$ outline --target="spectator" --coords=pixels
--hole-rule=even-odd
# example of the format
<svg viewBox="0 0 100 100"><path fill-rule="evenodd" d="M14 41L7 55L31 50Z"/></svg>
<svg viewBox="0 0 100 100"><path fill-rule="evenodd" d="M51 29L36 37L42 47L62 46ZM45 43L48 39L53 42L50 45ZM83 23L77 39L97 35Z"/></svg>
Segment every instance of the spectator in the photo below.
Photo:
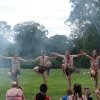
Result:
<svg viewBox="0 0 100 100"><path fill-rule="evenodd" d="M95 89L97 90L95 91L97 100L100 100L100 87L99 89Z"/></svg>
<svg viewBox="0 0 100 100"><path fill-rule="evenodd" d="M25 100L24 97L23 91L22 90L18 85L18 83L14 81L13 83L12 81L12 85L11 89L7 90L6 96L6 100Z"/></svg>
<svg viewBox="0 0 100 100"><path fill-rule="evenodd" d="M87 97L84 95L82 95L82 91L81 84L74 84L73 93L73 95L68 96L68 99L66 100L87 100Z"/></svg>
<svg viewBox="0 0 100 100"><path fill-rule="evenodd" d="M61 100L69 100L66 98L69 98L67 97L72 95L72 90L70 89L67 90L67 95L65 96L63 96Z"/></svg>
<svg viewBox="0 0 100 100"><path fill-rule="evenodd" d="M45 97L46 99L46 95L43 93L40 92L36 94L36 99L34 100L46 100Z"/></svg>
<svg viewBox="0 0 100 100"><path fill-rule="evenodd" d="M46 95L47 91L47 89L48 89L46 84L41 84L40 87L40 92L36 94L35 99L33 100L51 100L51 98L50 97Z"/></svg>
<svg viewBox="0 0 100 100"><path fill-rule="evenodd" d="M89 88L84 88L84 94L86 95L87 99L88 100L93 100L92 97L91 92Z"/></svg>

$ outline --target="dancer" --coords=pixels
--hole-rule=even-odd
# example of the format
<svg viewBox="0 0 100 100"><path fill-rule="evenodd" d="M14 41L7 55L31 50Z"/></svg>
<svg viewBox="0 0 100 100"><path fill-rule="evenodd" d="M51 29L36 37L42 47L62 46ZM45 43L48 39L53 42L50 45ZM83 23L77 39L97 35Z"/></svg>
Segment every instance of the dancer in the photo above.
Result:
<svg viewBox="0 0 100 100"><path fill-rule="evenodd" d="M11 60L12 67L10 68L10 72L8 72L8 76L14 81L18 82L18 77L20 74L20 63L21 61L26 62L30 60L21 59L23 58L17 57L19 56L15 54L14 57L11 57L1 56L2 60L3 59Z"/></svg>
<svg viewBox="0 0 100 100"><path fill-rule="evenodd" d="M100 56L97 56L97 53L95 49L92 53L92 56L87 55L89 54L83 53L83 54L87 56L90 60L91 66L90 71L91 77L93 77L95 85L95 89L96 88L98 87L98 83L99 73L99 64Z"/></svg>
<svg viewBox="0 0 100 100"><path fill-rule="evenodd" d="M52 59L56 57L52 57L46 56L44 51L41 51L41 56L37 57L36 59L32 60L32 62L36 62L39 61L39 66L37 66L33 68L34 72L35 72L40 75L43 79L45 84L47 84L47 80L48 74L50 67L52 64L50 61L50 59Z"/></svg>
<svg viewBox="0 0 100 100"><path fill-rule="evenodd" d="M66 79L67 81L68 79L68 87L71 88L71 85L72 73L74 71L73 58L78 57L83 55L84 54L71 55L70 51L66 51L65 54L66 55L61 55L57 53L53 53L53 55L59 57L63 58L62 70Z"/></svg>

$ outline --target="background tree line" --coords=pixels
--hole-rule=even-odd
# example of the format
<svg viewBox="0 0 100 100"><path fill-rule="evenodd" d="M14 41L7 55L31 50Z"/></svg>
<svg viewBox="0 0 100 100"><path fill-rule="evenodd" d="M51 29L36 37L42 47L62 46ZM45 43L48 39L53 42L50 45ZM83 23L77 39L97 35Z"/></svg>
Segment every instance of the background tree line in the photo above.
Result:
<svg viewBox="0 0 100 100"><path fill-rule="evenodd" d="M82 49L90 55L93 50L96 49L99 55L100 47L100 1L98 0L70 0L72 7L71 13L68 19L66 19L65 24L70 26L71 30L71 33L69 37L67 37L63 35L56 35L49 38L47 37L48 31L44 26L36 22L32 21L25 22L16 24L12 29L10 25L8 25L6 21L0 21L0 41L3 41L1 42L0 43L1 47L0 52L2 55L11 56L15 55L14 54L14 53L18 53L19 55L20 56L27 59L29 58L33 58L33 59L40 55L40 51L43 50L45 51L47 55L51 56L50 53L53 52L57 52L63 55L66 50L71 50L71 53L74 54L80 53L80 49ZM75 59L75 63L74 61L75 66L81 67L85 67L85 68L89 67L89 60L85 57L81 57L81 59ZM63 59L58 58L55 60L53 60L53 68L59 68L61 65L61 60ZM31 68L35 65L31 63L27 63L21 65L24 65L22 66L27 68ZM10 41L13 40L13 43L8 41Z"/></svg>

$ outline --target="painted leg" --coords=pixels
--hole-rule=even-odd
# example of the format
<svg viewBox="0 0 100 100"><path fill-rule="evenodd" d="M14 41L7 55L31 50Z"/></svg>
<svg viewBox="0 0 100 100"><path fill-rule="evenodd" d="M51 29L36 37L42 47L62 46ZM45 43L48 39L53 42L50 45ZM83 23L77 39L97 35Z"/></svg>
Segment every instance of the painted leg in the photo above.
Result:
<svg viewBox="0 0 100 100"><path fill-rule="evenodd" d="M13 81L16 81L18 84L18 80L19 72L18 70L12 70L12 73Z"/></svg>
<svg viewBox="0 0 100 100"><path fill-rule="evenodd" d="M99 78L95 77L94 78L95 89L99 88L98 87L98 79Z"/></svg>
<svg viewBox="0 0 100 100"><path fill-rule="evenodd" d="M43 77L42 77L45 84L47 84L47 73L46 70L43 74Z"/></svg>
<svg viewBox="0 0 100 100"><path fill-rule="evenodd" d="M65 64L62 64L62 71L65 78L66 78L66 68Z"/></svg>
<svg viewBox="0 0 100 100"><path fill-rule="evenodd" d="M8 72L7 74L9 78L13 80L13 77L12 72Z"/></svg>
<svg viewBox="0 0 100 100"><path fill-rule="evenodd" d="M67 78L68 82L68 86L70 90L71 88L71 76L70 74Z"/></svg>

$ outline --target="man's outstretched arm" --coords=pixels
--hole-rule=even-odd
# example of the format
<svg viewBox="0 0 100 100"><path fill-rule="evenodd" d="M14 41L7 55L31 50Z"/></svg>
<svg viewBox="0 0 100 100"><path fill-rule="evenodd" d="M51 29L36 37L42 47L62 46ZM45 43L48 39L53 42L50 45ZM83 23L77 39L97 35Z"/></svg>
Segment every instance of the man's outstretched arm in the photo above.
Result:
<svg viewBox="0 0 100 100"><path fill-rule="evenodd" d="M0 55L0 58L3 59L11 60L13 57L8 57Z"/></svg>
<svg viewBox="0 0 100 100"><path fill-rule="evenodd" d="M29 62L31 60L27 60L20 57L17 58L21 59L19 60L25 62Z"/></svg>
<svg viewBox="0 0 100 100"><path fill-rule="evenodd" d="M64 58L64 55L62 55L58 53L53 52L52 55L55 57L59 57Z"/></svg>
<svg viewBox="0 0 100 100"><path fill-rule="evenodd" d="M91 59L93 58L86 53L83 53L83 55L84 55L90 59Z"/></svg>
<svg viewBox="0 0 100 100"><path fill-rule="evenodd" d="M31 59L31 62L36 62L41 58L39 57L38 57L34 59Z"/></svg>

